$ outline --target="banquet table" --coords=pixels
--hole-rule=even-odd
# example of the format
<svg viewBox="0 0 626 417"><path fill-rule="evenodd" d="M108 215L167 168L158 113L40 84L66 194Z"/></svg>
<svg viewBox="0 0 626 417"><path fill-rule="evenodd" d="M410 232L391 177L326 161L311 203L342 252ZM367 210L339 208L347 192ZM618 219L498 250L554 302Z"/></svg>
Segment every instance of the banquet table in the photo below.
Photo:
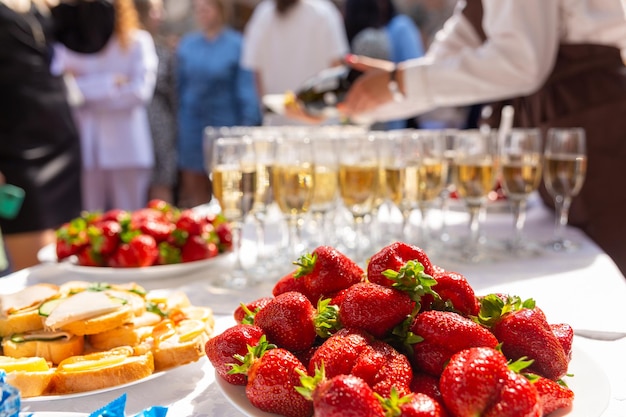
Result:
<svg viewBox="0 0 626 417"><path fill-rule="evenodd" d="M567 228L567 235L581 244L577 250L563 253L545 253L537 257L503 260L480 264L446 263L439 266L464 274L479 295L494 292L504 292L535 299L551 323L567 322L576 330L593 330L626 333L625 307L626 301L626 280L609 257L577 229ZM125 387L89 395L24 402L26 410L36 412L91 412L123 394L127 393L127 414L131 416L152 405L168 406L168 416L207 416L232 417L245 415L220 392L211 364L204 357L197 362L168 371L161 376ZM574 350L584 352L587 363L593 370L594 380L583 383L588 389L577 391L573 410L554 415L570 415L576 411L578 403L594 404L592 408L598 411L583 417L626 417L626 338L615 340L596 340L575 335ZM230 267L232 260L227 257L212 265L184 276L148 278L138 282L147 289L176 288L185 292L193 304L212 307L216 317L216 332L220 332L234 323L231 314L237 305L270 294L276 277L269 276L242 289L226 288L215 278ZM73 279L89 279L83 275L53 263L43 263L34 267L17 272L0 279L0 292L8 293L38 282L60 283ZM525 235L529 239L544 241L549 239L553 229L554 216L536 199L529 206ZM512 218L508 211L500 208L487 211L483 230L488 239L496 241L512 234ZM451 234L465 233L467 216L461 209L447 217ZM252 240L245 240L243 251L252 244ZM439 265L439 260L434 256L433 262ZM579 407L577 417L582 417Z"/></svg>

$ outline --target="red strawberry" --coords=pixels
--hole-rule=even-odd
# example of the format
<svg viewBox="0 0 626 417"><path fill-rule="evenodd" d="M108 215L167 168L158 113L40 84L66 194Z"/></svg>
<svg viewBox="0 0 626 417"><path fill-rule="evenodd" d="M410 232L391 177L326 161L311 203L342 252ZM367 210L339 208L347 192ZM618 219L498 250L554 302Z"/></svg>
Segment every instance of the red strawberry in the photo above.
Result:
<svg viewBox="0 0 626 417"><path fill-rule="evenodd" d="M411 382L410 386L411 392L421 393L425 394L443 404L443 401L439 387L439 378L433 376L429 374L423 373L415 373Z"/></svg>
<svg viewBox="0 0 626 417"><path fill-rule="evenodd" d="M539 376L534 381L531 377L532 382L539 395L539 400L542 405L543 415L546 416L558 409L567 408L571 407L573 403L574 395L573 391L566 386L555 381Z"/></svg>
<svg viewBox="0 0 626 417"><path fill-rule="evenodd" d="M87 223L85 219L80 217L74 219L70 222L66 223L56 230L56 254L58 260L62 260L76 254L84 247L88 244Z"/></svg>
<svg viewBox="0 0 626 417"><path fill-rule="evenodd" d="M288 292L279 295L271 300L255 315L254 324L263 329L269 341L283 348L293 351L300 351L308 349L312 346L317 336L316 318L321 314L326 307L326 303L320 303L321 307L319 313L303 294L296 292Z"/></svg>
<svg viewBox="0 0 626 417"><path fill-rule="evenodd" d="M116 250L120 242L120 235L122 232L122 227L119 222L112 220L105 220L93 225L89 226L88 233L91 246L95 252L104 255L110 255Z"/></svg>
<svg viewBox="0 0 626 417"><path fill-rule="evenodd" d="M486 417L541 417L541 409L537 392L531 383L524 377L510 370L507 366L507 358L495 349L484 347L478 347L460 351L453 355L442 373L440 381L440 387L445 406L454 417L473 417L477 416Z"/></svg>
<svg viewBox="0 0 626 417"><path fill-rule="evenodd" d="M141 231L143 233L151 236L158 242L166 241L170 237L171 233L176 229L175 225L169 221L160 216L153 218L146 218L134 225L134 227Z"/></svg>
<svg viewBox="0 0 626 417"><path fill-rule="evenodd" d="M300 386L300 374L307 374L304 366L293 353L285 349L277 348L266 351L259 359L254 361L248 372L248 382L246 386L246 395L251 404L263 411L274 413L289 417L310 417L313 413L313 403L296 391L295 387Z"/></svg>
<svg viewBox="0 0 626 417"><path fill-rule="evenodd" d="M547 378L555 380L566 374L569 361L562 345L553 332L543 312L537 307L532 299L524 301L515 296L506 297L506 302L501 295L490 294L481 299L480 321L491 327L493 333L502 345L502 351L508 359L516 360L524 357L534 360L529 370Z"/></svg>
<svg viewBox="0 0 626 417"><path fill-rule="evenodd" d="M232 367L230 365L234 363L238 364L242 363L234 359L234 355L246 356L248 346L256 346L263 335L263 331L258 327L250 325L236 325L227 329L222 333L208 340L205 346L205 353L218 374L229 383L237 385L245 385L247 381L247 375L238 373L234 374L229 373Z"/></svg>
<svg viewBox="0 0 626 417"><path fill-rule="evenodd" d="M569 324L563 323L558 324L550 324L552 331L556 337L559 341L563 348L566 356L568 360L571 359L573 338L574 334L573 328Z"/></svg>
<svg viewBox="0 0 626 417"><path fill-rule="evenodd" d="M372 337L364 331L356 329L343 328L324 341L314 353L308 365L309 374L313 376L316 368L324 367L326 376L330 378L336 375L350 373L359 356L368 348Z"/></svg>
<svg viewBox="0 0 626 417"><path fill-rule="evenodd" d="M130 219L130 213L127 211L119 209L112 209L103 213L99 220L101 222L109 220L120 222L127 221Z"/></svg>
<svg viewBox="0 0 626 417"><path fill-rule="evenodd" d="M177 220L175 224L176 228L187 232L191 236L195 235L199 235L202 233L202 229L203 223L202 216L198 213L191 209L187 209L180 212L179 218Z"/></svg>
<svg viewBox="0 0 626 417"><path fill-rule="evenodd" d="M297 279L302 279L308 295L312 303L316 303L321 298L325 298L331 296L337 292L361 281L363 277L363 270L354 262L336 249L329 246L318 246L312 253L301 256L295 264L299 266L294 276Z"/></svg>
<svg viewBox="0 0 626 417"><path fill-rule="evenodd" d="M91 267L100 266L104 266L105 262L101 254L98 253L88 246L86 246L79 250L77 254L77 261L78 265L85 266L93 266Z"/></svg>
<svg viewBox="0 0 626 417"><path fill-rule="evenodd" d="M433 276L433 266L430 260L426 254L421 248L401 242L395 242L385 247L371 257L367 269L367 276L369 281L387 286L392 286L394 282L382 274L387 270L399 271L408 261L413 260L420 262L423 266L425 274Z"/></svg>
<svg viewBox="0 0 626 417"><path fill-rule="evenodd" d="M268 304L268 302L272 300L272 297L262 297L247 304L241 305L234 310L233 317L237 323L241 323L252 324L254 321L254 317L259 310Z"/></svg>
<svg viewBox="0 0 626 417"><path fill-rule="evenodd" d="M312 398L316 416L331 417L359 416L360 417L384 417L384 412L380 403L374 394L374 392L367 383L357 376L341 374L333 377L327 380L323 380L317 384L312 393Z"/></svg>
<svg viewBox="0 0 626 417"><path fill-rule="evenodd" d="M283 293L293 291L299 292L305 295L310 301L312 297L308 297L307 291L304 284L304 280L295 278L294 275L296 272L295 270L279 279L275 284L272 290L272 295L277 296Z"/></svg>
<svg viewBox="0 0 626 417"><path fill-rule="evenodd" d="M343 326L363 329L378 338L384 337L396 326L405 320L412 313L416 303L404 292L385 286L369 282L361 282L350 287L342 294L343 298L339 307L339 319Z"/></svg>
<svg viewBox="0 0 626 417"><path fill-rule="evenodd" d="M185 243L181 248L181 262L191 262L201 260L208 259L217 255L217 246L213 243L207 242L201 235L189 235Z"/></svg>
<svg viewBox="0 0 626 417"><path fill-rule="evenodd" d="M413 374L410 363L406 356L400 353L387 343L380 341L374 341L358 358L352 369L351 374L362 378L375 392L383 397L389 397L393 388L401 395L407 395L410 391L410 384L413 378Z"/></svg>
<svg viewBox="0 0 626 417"><path fill-rule="evenodd" d="M480 304L472 288L465 277L461 274L456 272L446 271L438 267L434 272L433 277L437 283L430 288L439 295L440 300L434 300L432 295L425 295L421 302L423 309L453 310L465 316L477 316L480 309Z"/></svg>
<svg viewBox="0 0 626 417"><path fill-rule="evenodd" d="M112 267L143 267L152 265L157 261L159 254L156 242L151 236L141 234L133 236L128 243L123 243L119 245L117 250L113 253L109 262Z"/></svg>
<svg viewBox="0 0 626 417"><path fill-rule="evenodd" d="M464 349L472 347L486 347L495 348L499 342L489 330L477 323L456 313L432 310L419 313L410 327L411 332L424 339L412 345L413 351L412 360L416 368L435 376L440 375L446 363L452 355Z"/></svg>
<svg viewBox="0 0 626 417"><path fill-rule="evenodd" d="M425 394L421 393L410 393L404 396L400 397L394 392L390 397L382 400L382 405L385 412L385 416L398 417L447 417L447 413L444 408L439 402Z"/></svg>
<svg viewBox="0 0 626 417"><path fill-rule="evenodd" d="M219 248L220 253L232 249L233 240L231 227L229 223L222 222L215 226L215 231L219 239L218 250Z"/></svg>

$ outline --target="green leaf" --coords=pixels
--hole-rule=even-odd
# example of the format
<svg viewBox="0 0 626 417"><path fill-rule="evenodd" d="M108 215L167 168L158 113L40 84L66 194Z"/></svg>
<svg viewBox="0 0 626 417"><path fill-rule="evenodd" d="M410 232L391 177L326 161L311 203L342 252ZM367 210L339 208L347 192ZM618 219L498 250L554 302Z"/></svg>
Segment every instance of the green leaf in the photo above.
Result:
<svg viewBox="0 0 626 417"><path fill-rule="evenodd" d="M313 270L315 266L318 257L316 253L308 253L301 256L298 260L294 262L294 265L298 266L293 278L299 278L306 275L310 274Z"/></svg>
<svg viewBox="0 0 626 417"><path fill-rule="evenodd" d="M507 365L509 369L519 374L523 370L531 366L534 361L533 359L529 359L525 356L520 358L513 362L509 361Z"/></svg>
<svg viewBox="0 0 626 417"><path fill-rule="evenodd" d="M324 365L322 361L320 368L316 364L314 375L312 376L308 375L306 372L296 369L296 371L300 376L300 386L295 387L295 390L308 400L312 400L312 395L319 383L326 379Z"/></svg>
<svg viewBox="0 0 626 417"><path fill-rule="evenodd" d="M268 343L265 335L262 335L258 342L255 346L247 345L247 354L244 356L237 354L232 356L238 363L230 363L229 365L231 368L228 373L231 374L242 374L247 375L249 369L255 361L262 357L266 351L277 348L276 345Z"/></svg>
<svg viewBox="0 0 626 417"><path fill-rule="evenodd" d="M339 321L339 307L336 305L330 304L331 298L327 298L325 299L319 299L317 307L317 314L314 319L314 322L317 335L323 338L328 338L336 331L341 328L341 324Z"/></svg>

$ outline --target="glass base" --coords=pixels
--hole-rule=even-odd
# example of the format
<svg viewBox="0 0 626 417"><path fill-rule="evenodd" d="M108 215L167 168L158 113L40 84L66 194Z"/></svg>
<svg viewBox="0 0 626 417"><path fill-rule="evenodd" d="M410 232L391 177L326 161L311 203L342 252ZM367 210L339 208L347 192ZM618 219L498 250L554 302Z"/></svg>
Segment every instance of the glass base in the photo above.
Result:
<svg viewBox="0 0 626 417"><path fill-rule="evenodd" d="M545 244L544 247L548 250L555 252L566 252L575 251L580 248L580 244L567 239L553 239Z"/></svg>

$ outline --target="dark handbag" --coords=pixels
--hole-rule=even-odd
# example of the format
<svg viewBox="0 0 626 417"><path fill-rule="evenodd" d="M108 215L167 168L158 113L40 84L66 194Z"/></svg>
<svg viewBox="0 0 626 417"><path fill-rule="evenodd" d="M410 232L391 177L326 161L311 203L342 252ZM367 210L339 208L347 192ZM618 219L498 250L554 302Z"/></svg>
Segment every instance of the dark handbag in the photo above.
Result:
<svg viewBox="0 0 626 417"><path fill-rule="evenodd" d="M51 10L54 23L54 30L56 39L70 49L80 53L95 53L102 49L107 43L113 33L115 22L115 12L112 0L77 0L70 2L62 2Z"/></svg>

